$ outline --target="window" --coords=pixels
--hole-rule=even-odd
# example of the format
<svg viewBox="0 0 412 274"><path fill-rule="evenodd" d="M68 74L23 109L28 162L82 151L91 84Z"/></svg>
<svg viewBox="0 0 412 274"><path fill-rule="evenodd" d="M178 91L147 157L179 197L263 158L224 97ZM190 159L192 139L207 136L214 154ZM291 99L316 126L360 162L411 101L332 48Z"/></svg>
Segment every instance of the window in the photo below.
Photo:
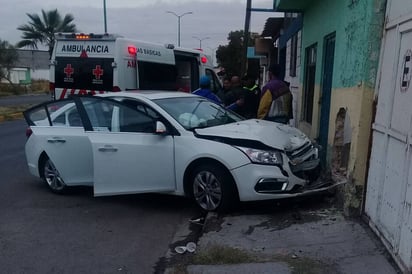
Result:
<svg viewBox="0 0 412 274"><path fill-rule="evenodd" d="M135 100L126 100L119 102L112 100L105 100L98 98L81 98L82 101L94 131L126 132L135 132L154 133L156 122L158 116L157 113L148 107Z"/></svg>
<svg viewBox="0 0 412 274"><path fill-rule="evenodd" d="M298 35L296 34L294 35L293 35L291 39L290 56L290 60L289 75L292 77L296 77L297 65L297 58L298 40Z"/></svg>
<svg viewBox="0 0 412 274"><path fill-rule="evenodd" d="M309 123L312 123L313 107L314 93L315 83L316 65L316 61L317 53L316 55L317 48L316 44L309 47L305 49L305 75L304 82L303 105L303 120Z"/></svg>
<svg viewBox="0 0 412 274"><path fill-rule="evenodd" d="M177 54L175 55L177 74L177 90L185 92L191 92L197 88L199 84L199 80L197 76L199 73L199 69L198 62L195 56L188 56L183 53L175 52Z"/></svg>
<svg viewBox="0 0 412 274"><path fill-rule="evenodd" d="M211 80L211 84L210 88L212 92L217 93L220 89L221 91L221 86L219 81L215 74L212 70L208 69L206 69L206 74Z"/></svg>
<svg viewBox="0 0 412 274"><path fill-rule="evenodd" d="M56 103L52 103L47 106L47 110L49 113L52 126L62 126L79 127L83 127L82 121L75 104L71 98L66 100L58 101Z"/></svg>
<svg viewBox="0 0 412 274"><path fill-rule="evenodd" d="M134 132L155 133L155 127L156 121L152 118L143 112L135 108L124 106L119 106L119 132Z"/></svg>
<svg viewBox="0 0 412 274"><path fill-rule="evenodd" d="M113 88L113 69L112 64L114 60L113 58L90 58L68 57L56 57L55 80L56 87L71 89L80 89L100 91L102 90L107 91L111 91Z"/></svg>
<svg viewBox="0 0 412 274"><path fill-rule="evenodd" d="M139 83L139 89L144 90L177 90L177 85L176 81L177 75L176 67L174 65L146 62L138 61Z"/></svg>

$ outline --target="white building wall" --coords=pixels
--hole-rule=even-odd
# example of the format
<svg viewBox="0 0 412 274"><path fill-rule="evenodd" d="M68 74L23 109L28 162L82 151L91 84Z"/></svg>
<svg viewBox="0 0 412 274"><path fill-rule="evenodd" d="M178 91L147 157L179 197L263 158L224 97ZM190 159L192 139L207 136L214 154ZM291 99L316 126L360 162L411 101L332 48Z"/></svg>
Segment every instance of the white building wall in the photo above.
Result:
<svg viewBox="0 0 412 274"><path fill-rule="evenodd" d="M32 80L49 80L49 70L47 69L37 69L35 70L31 70L31 76Z"/></svg>
<svg viewBox="0 0 412 274"><path fill-rule="evenodd" d="M297 42L297 59L296 76L290 76L290 70L291 48L291 40L287 41L286 58L286 62L285 81L290 82L290 89L292 93L293 97L293 117L295 118L290 121L290 124L296 127L298 120L298 113L299 103L301 100L300 86L300 82L301 60L301 43L302 33L300 30L297 34L298 37Z"/></svg>

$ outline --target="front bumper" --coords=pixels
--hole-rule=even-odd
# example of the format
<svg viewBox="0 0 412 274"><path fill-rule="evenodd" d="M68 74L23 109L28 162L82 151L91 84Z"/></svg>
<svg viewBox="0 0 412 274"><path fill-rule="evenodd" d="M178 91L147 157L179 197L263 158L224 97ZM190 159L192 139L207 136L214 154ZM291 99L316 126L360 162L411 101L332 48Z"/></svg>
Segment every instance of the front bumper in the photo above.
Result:
<svg viewBox="0 0 412 274"><path fill-rule="evenodd" d="M337 183L330 181L323 181L319 179L315 181L311 181L300 178L296 176L289 170L282 170L281 168L274 166L267 166L252 164L250 164L231 171L236 182L238 189L240 201L250 201L276 199L294 197L308 195L325 191L333 188L343 183Z"/></svg>
<svg viewBox="0 0 412 274"><path fill-rule="evenodd" d="M340 184L329 181L323 181L319 179L321 170L320 165L319 152L319 148L308 142L293 151L286 151L286 154L283 154L283 166L274 166L250 164L231 171L234 176L237 183L239 194L240 201L245 201L274 199L301 196L328 190Z"/></svg>

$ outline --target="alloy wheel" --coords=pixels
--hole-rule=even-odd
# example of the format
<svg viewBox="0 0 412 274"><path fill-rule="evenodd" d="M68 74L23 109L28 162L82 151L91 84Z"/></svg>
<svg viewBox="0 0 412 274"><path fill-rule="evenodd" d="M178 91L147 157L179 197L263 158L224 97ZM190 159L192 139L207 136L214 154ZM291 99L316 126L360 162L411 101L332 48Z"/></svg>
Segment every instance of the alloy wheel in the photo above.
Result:
<svg viewBox="0 0 412 274"><path fill-rule="evenodd" d="M48 159L45 164L44 169L44 177L47 184L48 184L52 191L57 192L62 192L66 187L66 186L58 171L50 159Z"/></svg>
<svg viewBox="0 0 412 274"><path fill-rule="evenodd" d="M196 175L194 179L193 190L194 197L199 206L205 210L210 211L216 210L220 205L222 201L222 192L221 183L218 179L212 172L208 171L201 171Z"/></svg>

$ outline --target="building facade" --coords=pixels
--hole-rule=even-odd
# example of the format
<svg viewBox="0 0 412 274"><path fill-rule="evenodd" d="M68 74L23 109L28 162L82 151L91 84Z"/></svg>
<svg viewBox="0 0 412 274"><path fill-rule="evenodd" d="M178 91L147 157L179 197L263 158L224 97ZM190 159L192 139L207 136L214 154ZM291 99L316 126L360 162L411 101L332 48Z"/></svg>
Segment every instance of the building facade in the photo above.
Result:
<svg viewBox="0 0 412 274"><path fill-rule="evenodd" d="M348 181L343 192L344 210L359 212L362 207L366 178L373 108L373 98L378 67L386 1L382 0L345 1L337 0L276 0L274 4L276 11L302 13L302 23L301 32L297 34L299 50L300 70L294 85L297 89L295 125L323 146L322 159L325 168L331 170L334 175ZM287 43L291 44L293 40L289 39ZM289 62L285 61L286 67Z"/></svg>

